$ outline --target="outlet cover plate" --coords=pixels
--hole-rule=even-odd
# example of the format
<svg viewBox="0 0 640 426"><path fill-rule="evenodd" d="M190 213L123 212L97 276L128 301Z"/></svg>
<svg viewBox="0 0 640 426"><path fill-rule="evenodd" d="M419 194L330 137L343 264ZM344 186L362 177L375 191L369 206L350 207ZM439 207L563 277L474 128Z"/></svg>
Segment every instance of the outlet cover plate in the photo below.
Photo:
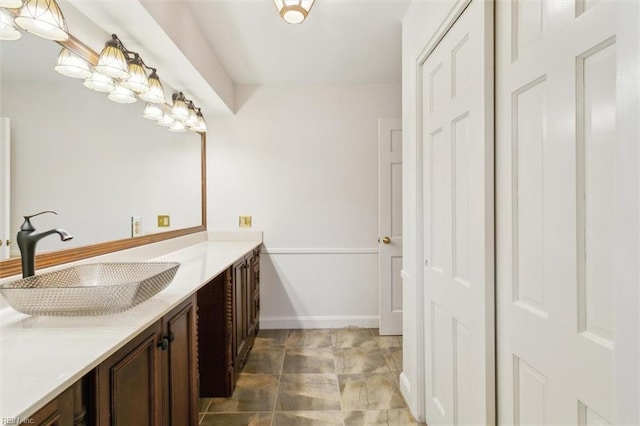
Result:
<svg viewBox="0 0 640 426"><path fill-rule="evenodd" d="M131 219L131 237L135 237L140 236L142 235L141 222L141 217L139 216L132 216Z"/></svg>

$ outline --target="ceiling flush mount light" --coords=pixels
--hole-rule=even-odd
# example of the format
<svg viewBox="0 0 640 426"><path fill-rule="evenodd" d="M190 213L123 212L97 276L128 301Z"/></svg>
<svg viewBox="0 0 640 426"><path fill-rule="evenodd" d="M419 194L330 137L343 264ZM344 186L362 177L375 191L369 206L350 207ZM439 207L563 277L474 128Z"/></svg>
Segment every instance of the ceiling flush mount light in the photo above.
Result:
<svg viewBox="0 0 640 426"><path fill-rule="evenodd" d="M165 99L164 90L159 78L157 74L155 69L152 69L152 73L149 75L148 80L149 88L146 92L139 95L142 100L153 103L161 104L165 103Z"/></svg>
<svg viewBox="0 0 640 426"><path fill-rule="evenodd" d="M131 76L128 70L128 63L122 48L122 44L115 34L113 34L112 39L106 42L105 46L99 56L98 63L95 65L94 70L106 76L119 79L127 79Z"/></svg>
<svg viewBox="0 0 640 426"><path fill-rule="evenodd" d="M43 38L59 41L65 41L69 39L67 27L64 17L58 5L55 0L27 0L20 9L15 19L16 24L25 30Z"/></svg>
<svg viewBox="0 0 640 426"><path fill-rule="evenodd" d="M14 16L9 12L3 9L0 9L0 40L11 41L20 39L22 35L15 25L14 20Z"/></svg>
<svg viewBox="0 0 640 426"><path fill-rule="evenodd" d="M92 76L92 72L90 68L90 64L64 47L59 54L54 69L61 74L73 78L81 78L86 79Z"/></svg>
<svg viewBox="0 0 640 426"><path fill-rule="evenodd" d="M189 113L185 97L183 93L179 92L180 93L174 93L172 97L174 103L171 110L171 114L174 119L181 121L185 121L189 119Z"/></svg>
<svg viewBox="0 0 640 426"><path fill-rule="evenodd" d="M287 22L293 24L298 24L303 22L306 18L313 5L315 0L274 0L274 3L280 16Z"/></svg>

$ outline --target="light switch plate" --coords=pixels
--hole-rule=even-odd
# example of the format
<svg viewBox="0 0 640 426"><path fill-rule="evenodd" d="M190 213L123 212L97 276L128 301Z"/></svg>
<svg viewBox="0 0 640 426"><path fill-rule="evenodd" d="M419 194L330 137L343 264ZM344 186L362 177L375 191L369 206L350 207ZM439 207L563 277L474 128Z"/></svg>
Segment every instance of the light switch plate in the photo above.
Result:
<svg viewBox="0 0 640 426"><path fill-rule="evenodd" d="M160 227L169 227L170 225L170 216L168 215L158 215L157 218L157 226Z"/></svg>
<svg viewBox="0 0 640 426"><path fill-rule="evenodd" d="M239 216L239 227L244 228L251 228L252 224L252 216Z"/></svg>

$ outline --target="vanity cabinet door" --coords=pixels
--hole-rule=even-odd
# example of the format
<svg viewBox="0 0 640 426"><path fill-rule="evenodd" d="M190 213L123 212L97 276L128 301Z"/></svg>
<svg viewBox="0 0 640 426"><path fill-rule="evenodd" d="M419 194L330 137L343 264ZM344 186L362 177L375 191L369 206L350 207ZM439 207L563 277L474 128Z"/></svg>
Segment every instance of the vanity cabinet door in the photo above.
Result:
<svg viewBox="0 0 640 426"><path fill-rule="evenodd" d="M199 394L200 398L211 397L227 397L232 395L237 378L247 358L259 328L259 248L244 257L204 286L197 292L198 316L198 330Z"/></svg>
<svg viewBox="0 0 640 426"><path fill-rule="evenodd" d="M197 292L198 350L199 396L202 398L230 396L234 389L233 347L232 349L233 329L232 271L231 267L207 283Z"/></svg>
<svg viewBox="0 0 640 426"><path fill-rule="evenodd" d="M161 342L161 323L157 322L99 365L96 370L96 384L95 388L96 416L98 425L119 425L154 426L162 424L162 400L163 396L161 374L162 351Z"/></svg>
<svg viewBox="0 0 640 426"><path fill-rule="evenodd" d="M185 426L190 425L197 425L197 382L196 307L195 297L194 295L163 318L163 337L169 341L167 350L163 351L164 362L163 377L165 395L164 402L165 407L164 412L165 425Z"/></svg>

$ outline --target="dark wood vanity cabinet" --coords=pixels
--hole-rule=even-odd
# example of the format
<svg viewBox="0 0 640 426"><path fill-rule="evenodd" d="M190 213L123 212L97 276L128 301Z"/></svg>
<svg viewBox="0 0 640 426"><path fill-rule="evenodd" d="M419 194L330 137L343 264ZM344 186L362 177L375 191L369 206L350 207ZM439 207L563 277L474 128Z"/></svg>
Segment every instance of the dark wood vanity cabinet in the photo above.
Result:
<svg viewBox="0 0 640 426"><path fill-rule="evenodd" d="M213 397L230 396L233 392L238 375L246 360L259 329L260 299L260 252L258 248L243 257L143 332L139 334L90 372L31 417L28 424L47 426L97 425L176 426L198 425L197 409L198 391L200 397Z"/></svg>
<svg viewBox="0 0 640 426"><path fill-rule="evenodd" d="M238 375L246 360L259 328L259 248L241 259L226 271L215 278L198 291L198 340L200 387L200 397L217 397L230 396L233 392Z"/></svg>
<svg viewBox="0 0 640 426"><path fill-rule="evenodd" d="M34 414L23 421L22 425L51 426L84 426L94 424L89 419L90 401L89 390L93 381L93 375L90 373L72 385Z"/></svg>
<svg viewBox="0 0 640 426"><path fill-rule="evenodd" d="M25 424L41 426L73 426L75 417L74 412L74 400L73 389L69 388L47 404L27 420L27 422L20 424Z"/></svg>
<svg viewBox="0 0 640 426"><path fill-rule="evenodd" d="M198 385L197 368L197 304L194 295L192 297L163 318L162 322L163 328L163 337L169 341L167 350L162 353L165 367L162 368L164 399L164 409L163 413L164 425L198 425L197 408L197 389Z"/></svg>
<svg viewBox="0 0 640 426"><path fill-rule="evenodd" d="M197 410L196 309L195 297L191 297L169 313L99 365L95 372L95 416L97 425L198 425Z"/></svg>

